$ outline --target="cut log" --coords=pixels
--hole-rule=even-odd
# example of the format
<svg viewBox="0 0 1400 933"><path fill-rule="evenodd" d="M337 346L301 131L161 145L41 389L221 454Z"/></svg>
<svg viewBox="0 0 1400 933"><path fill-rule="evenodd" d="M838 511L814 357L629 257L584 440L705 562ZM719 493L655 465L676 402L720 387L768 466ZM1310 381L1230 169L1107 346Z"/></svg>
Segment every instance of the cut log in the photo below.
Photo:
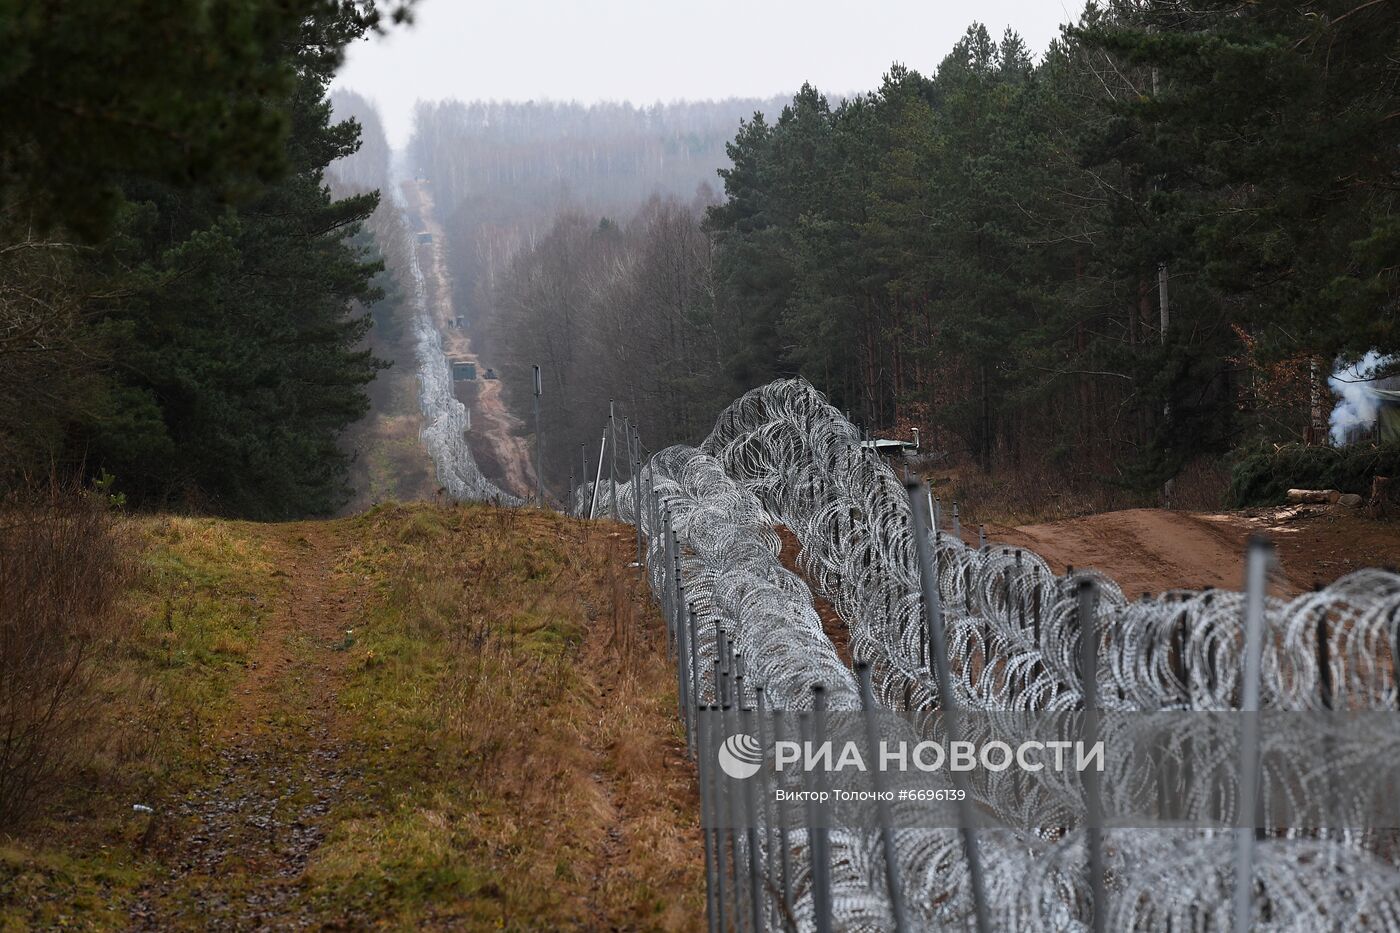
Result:
<svg viewBox="0 0 1400 933"><path fill-rule="evenodd" d="M1289 489L1286 494L1288 502L1303 503L1336 503L1342 494L1336 490Z"/></svg>

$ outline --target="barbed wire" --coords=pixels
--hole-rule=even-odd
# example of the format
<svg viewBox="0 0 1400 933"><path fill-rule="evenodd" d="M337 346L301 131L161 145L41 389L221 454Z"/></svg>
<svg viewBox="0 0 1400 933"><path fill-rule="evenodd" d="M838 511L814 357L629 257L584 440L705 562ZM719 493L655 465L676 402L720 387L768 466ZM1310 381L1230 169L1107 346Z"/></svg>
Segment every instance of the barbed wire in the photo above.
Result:
<svg viewBox="0 0 1400 933"><path fill-rule="evenodd" d="M821 626L805 582L782 567L775 524L785 524L801 541L801 569L848 625L852 657L869 665L880 705L928 718L938 711L938 693L923 614L908 492L885 463L862 448L855 428L805 382L790 379L750 392L728 408L700 449L671 447L651 457L635 482L619 483L598 497L620 520L641 523L653 591L695 617L687 721L704 705L807 710L814 681L827 686L834 710L859 707L859 691ZM1243 594L1179 591L1130 602L1112 580L1090 571L1057 577L1042 558L1023 548L971 547L941 527L932 541L954 693L959 703L976 710L1054 711L1080 708L1078 586L1088 578L1098 583L1099 692L1104 708L1120 710L1229 710L1239 708ZM830 830L820 857L831 875L818 897L813 840L802 826L779 830L763 815L756 835L733 834L731 891L744 885L737 867L754 858L770 887L750 894L773 906L778 866L787 866L783 911L772 910L765 925L858 930L892 929L895 913L886 882L886 851L897 862L909 927L969 926L977 905L959 831L908 828L883 831ZM1364 570L1314 594L1267 602L1262 703L1274 709L1394 709L1395 679L1392 661L1400 577ZM1308 838L1285 832L1259 841L1252 874L1261 929L1400 929L1400 874L1395 871L1392 833L1339 832ZM1102 909L1109 929L1213 929L1230 925L1236 836L1230 830L1101 830L1105 877L1112 880ZM1087 829L1044 833L980 829L987 914L996 929L1083 930L1096 905L1087 872ZM972 790L983 809L1011 820L1027 802L1006 779L984 774ZM1035 802L1041 814L1072 810L1082 789L1068 782ZM680 633L683 616L672 611L673 631ZM590 501L587 484L574 501Z"/></svg>
<svg viewBox="0 0 1400 933"><path fill-rule="evenodd" d="M1027 549L993 545L977 548L941 527L935 534L935 563L958 699L975 709L1070 710L1083 703L1078 661L1080 631L1075 593L1080 582L1092 578L1098 589L1099 700L1106 709L1232 710L1239 706L1244 594L1236 592L1180 590L1129 602L1114 581L1091 570L1057 577L1042 558ZM861 446L858 431L808 383L796 378L755 389L728 407L702 446L799 538L803 569L851 627L853 655L871 662L886 684L882 702L895 709L931 708L933 700L907 491L885 462ZM1295 710L1398 709L1394 655L1400 631L1400 574L1366 569L1291 600L1272 598L1266 603L1262 706Z"/></svg>
<svg viewBox="0 0 1400 933"><path fill-rule="evenodd" d="M427 298L426 280L418 259L416 237L406 227L402 233L412 280L412 330L415 342L420 408L424 421L420 436L434 464L439 484L450 498L462 501L487 501L506 506L519 506L522 500L503 491L487 478L476 463L466 439L468 420L465 406L455 395L450 363L444 351L441 334L433 320ZM396 176L396 183L390 186L392 200L402 213L407 211L399 185L403 178Z"/></svg>

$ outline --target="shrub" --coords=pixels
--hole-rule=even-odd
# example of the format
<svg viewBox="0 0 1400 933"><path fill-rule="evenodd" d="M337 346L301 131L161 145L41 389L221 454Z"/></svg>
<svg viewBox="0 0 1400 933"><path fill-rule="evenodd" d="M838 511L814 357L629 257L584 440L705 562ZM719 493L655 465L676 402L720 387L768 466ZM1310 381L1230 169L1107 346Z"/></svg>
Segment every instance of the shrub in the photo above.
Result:
<svg viewBox="0 0 1400 933"><path fill-rule="evenodd" d="M1233 465L1229 495L1234 506L1271 505L1284 502L1288 488L1335 489L1345 493L1368 495L1374 476L1400 477L1400 443L1360 444L1339 448L1294 444L1278 446L1267 445L1241 451Z"/></svg>
<svg viewBox="0 0 1400 933"><path fill-rule="evenodd" d="M129 567L126 543L105 495L53 484L47 490L14 495L0 501L0 827L18 822L41 792L82 758L96 705L93 684L102 650L119 632L118 602Z"/></svg>

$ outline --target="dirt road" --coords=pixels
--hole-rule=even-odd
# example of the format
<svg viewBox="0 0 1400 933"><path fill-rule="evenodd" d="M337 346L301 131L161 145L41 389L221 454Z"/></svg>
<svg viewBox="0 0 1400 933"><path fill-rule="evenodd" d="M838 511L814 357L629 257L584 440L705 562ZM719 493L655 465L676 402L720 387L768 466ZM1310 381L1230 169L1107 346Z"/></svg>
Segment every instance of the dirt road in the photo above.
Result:
<svg viewBox="0 0 1400 933"><path fill-rule="evenodd" d="M500 380L483 379L488 364L478 359L466 329L455 326L458 313L454 307L450 276L446 265L444 232L435 215L434 204L426 183L408 180L402 187L409 213L409 220L416 230L431 234L431 242L418 244L419 261L427 283L427 299L449 359L476 362L478 377L469 405L472 418L472 434L468 441L482 471L501 488L522 498L534 495L535 479L528 442L521 434L522 422L505 408Z"/></svg>
<svg viewBox="0 0 1400 933"><path fill-rule="evenodd" d="M325 820L349 776L341 761L342 741L337 734L337 697L350 656L336 648L359 623L368 588L357 575L345 572L343 563L351 548L342 523L306 522L240 526L260 547L275 555L278 600L246 661L246 673L233 690L227 728L209 739L210 758L195 786L173 804L157 843L161 859L171 869L141 890L129 913L135 929L208 928L254 928L313 925L311 908L299 896L297 880L326 836Z"/></svg>
<svg viewBox="0 0 1400 933"><path fill-rule="evenodd" d="M1148 509L1123 510L1047 524L1015 527L989 525L989 540L1030 548L1049 561L1057 572L1069 565L1096 568L1114 578L1129 597L1181 587L1197 589L1207 586L1237 590L1242 587L1244 546L1250 534L1263 533L1277 544L1281 573L1275 577L1275 593L1288 596L1364 567L1400 565L1400 527L1366 519L1350 510L1319 506L1253 510L1223 513L1195 513Z"/></svg>

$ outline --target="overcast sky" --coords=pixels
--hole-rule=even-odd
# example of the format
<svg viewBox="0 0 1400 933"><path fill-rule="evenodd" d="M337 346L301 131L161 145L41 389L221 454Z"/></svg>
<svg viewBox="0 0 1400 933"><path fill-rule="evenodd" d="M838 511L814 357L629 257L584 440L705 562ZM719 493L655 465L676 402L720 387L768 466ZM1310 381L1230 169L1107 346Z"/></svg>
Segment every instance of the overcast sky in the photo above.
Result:
<svg viewBox="0 0 1400 933"><path fill-rule="evenodd" d="M1077 16L1083 0L598 0L418 0L414 26L396 28L388 38L373 38L353 46L336 84L362 93L378 103L394 146L403 147L410 135L413 104L419 99L578 100L628 100L638 105L673 100L769 95L796 90L805 79L831 95L872 89L894 60L930 72L972 21L983 21L996 36L1011 25L1038 56L1058 33L1059 24Z"/></svg>

